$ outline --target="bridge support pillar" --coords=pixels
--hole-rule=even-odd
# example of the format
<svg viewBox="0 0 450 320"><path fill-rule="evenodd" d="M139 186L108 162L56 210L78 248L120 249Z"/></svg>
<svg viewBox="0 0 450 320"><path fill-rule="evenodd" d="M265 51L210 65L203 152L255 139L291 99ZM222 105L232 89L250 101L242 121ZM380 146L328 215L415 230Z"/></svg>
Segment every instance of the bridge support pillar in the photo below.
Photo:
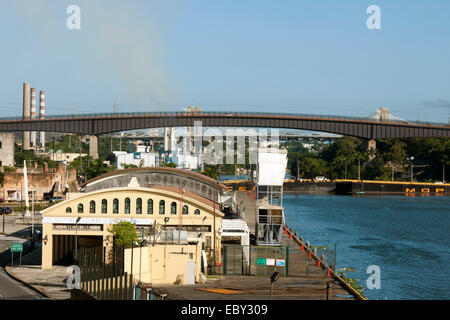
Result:
<svg viewBox="0 0 450 320"><path fill-rule="evenodd" d="M90 156L94 159L98 159L99 155L98 154L98 137L95 135L90 135L89 138L89 156Z"/></svg>
<svg viewBox="0 0 450 320"><path fill-rule="evenodd" d="M365 140L365 147L366 151L368 151L372 150L372 154L371 152L369 156L369 161L373 160L375 157L376 145L376 141L375 139Z"/></svg>

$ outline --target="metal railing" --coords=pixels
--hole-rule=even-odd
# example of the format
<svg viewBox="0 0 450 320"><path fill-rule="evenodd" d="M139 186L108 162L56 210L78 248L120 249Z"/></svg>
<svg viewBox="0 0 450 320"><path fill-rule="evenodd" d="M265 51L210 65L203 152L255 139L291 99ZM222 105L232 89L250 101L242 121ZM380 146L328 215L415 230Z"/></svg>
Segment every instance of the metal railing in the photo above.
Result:
<svg viewBox="0 0 450 320"><path fill-rule="evenodd" d="M156 289L144 283L134 280L133 275L124 271L124 247L115 247L109 257L106 256L104 248L99 247L97 248L85 248L79 251L78 258L80 269L80 289L97 300L164 300L168 298L168 294L160 289Z"/></svg>
<svg viewBox="0 0 450 320"><path fill-rule="evenodd" d="M93 113L71 114L64 114L46 115L44 120L87 118L110 118L133 117L141 117L145 116L154 117L161 117L165 116L170 117L193 117L226 116L230 117L234 116L271 117L289 117L309 119L332 120L339 120L362 121L374 123L394 123L416 125L424 125L449 127L449 124L425 121L413 121L398 119L390 119L381 121L368 117L341 116L337 115L326 115L297 113L281 113L259 112L222 111L209 111L205 112L136 112L114 113ZM16 116L14 117L0 117L0 121L43 121L39 119L32 119L29 117Z"/></svg>
<svg viewBox="0 0 450 320"><path fill-rule="evenodd" d="M301 250L306 250L309 257L317 262L319 267L325 270L329 276L333 278L344 286L356 299L361 300L369 300L354 288L347 283L343 278L336 273L333 267L326 263L326 259L322 259L325 257L320 257L316 254L317 250L316 250L310 245L308 241L304 241L302 237L299 238L296 232L291 229L289 229L287 225L283 225L283 231L298 244L301 248Z"/></svg>

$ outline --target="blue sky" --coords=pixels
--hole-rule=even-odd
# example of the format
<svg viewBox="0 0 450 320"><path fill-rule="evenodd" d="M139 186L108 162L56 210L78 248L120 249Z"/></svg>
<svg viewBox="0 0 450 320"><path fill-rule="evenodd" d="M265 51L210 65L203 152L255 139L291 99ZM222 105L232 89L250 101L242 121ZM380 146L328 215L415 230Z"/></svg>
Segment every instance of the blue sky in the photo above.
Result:
<svg viewBox="0 0 450 320"><path fill-rule="evenodd" d="M205 110L222 110L311 113L358 116L371 115L380 105L390 108L393 114L411 120L447 122L449 117L450 93L450 1L319 1L264 1L172 0L168 1L32 0L2 0L0 6L0 29L2 44L0 55L0 113L4 116L21 115L22 85L26 80L33 87L46 92L47 114L91 112L111 112L115 102L120 111L177 111L189 105L200 106ZM81 30L66 29L67 7L73 3L81 8ZM373 3L381 8L381 30L368 30L366 8Z"/></svg>

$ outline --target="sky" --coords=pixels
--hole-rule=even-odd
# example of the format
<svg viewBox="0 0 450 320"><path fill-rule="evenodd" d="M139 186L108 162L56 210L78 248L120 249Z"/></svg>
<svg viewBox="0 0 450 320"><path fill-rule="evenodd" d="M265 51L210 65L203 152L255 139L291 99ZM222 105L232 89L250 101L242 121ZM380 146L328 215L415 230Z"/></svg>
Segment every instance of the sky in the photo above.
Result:
<svg viewBox="0 0 450 320"><path fill-rule="evenodd" d="M205 111L241 111L325 114L351 116L369 116L382 106L390 109L393 115L409 120L448 122L450 114L450 1L380 0L329 1L203 0L128 1L106 0L1 0L0 5L0 29L2 48L0 52L0 116L20 116L22 112L22 82L29 82L34 89L46 91L46 114L109 112L180 111L190 105L199 106ZM370 5L378 5L381 13L381 29L369 30L365 24L370 15L366 11ZM66 24L71 14L66 12L70 5L79 5L81 16L80 30L69 30Z"/></svg>

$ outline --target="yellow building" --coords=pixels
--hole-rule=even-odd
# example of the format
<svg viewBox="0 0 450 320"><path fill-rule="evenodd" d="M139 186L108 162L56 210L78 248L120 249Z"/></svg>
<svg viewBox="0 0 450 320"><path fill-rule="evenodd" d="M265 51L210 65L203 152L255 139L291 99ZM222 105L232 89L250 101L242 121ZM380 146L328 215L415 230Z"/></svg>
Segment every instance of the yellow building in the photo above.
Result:
<svg viewBox="0 0 450 320"><path fill-rule="evenodd" d="M153 245L143 249L144 253L144 267L140 266L141 271L139 277L142 281L165 282L172 283L181 270L175 267L182 261L194 261L196 281L200 272L201 255L206 256L209 265L213 264L213 248L216 252L216 262L220 262L221 243L219 233L224 215L215 201L184 188L167 185L151 185L141 186L138 181L139 172L127 171L129 185L116 187L98 188L93 191L70 194L69 198L42 211L43 238L42 245L42 268L52 268L52 265L66 259L70 261L77 242L78 251L89 247L105 247L108 252L113 246L112 226L119 221L130 221L135 225L139 235ZM108 174L108 178L115 176L123 178L123 170L119 170L114 175ZM212 179L200 177L204 183L210 183ZM175 258L175 254L185 254L187 258ZM167 172L174 174L180 173L170 168ZM198 183L199 174L191 174ZM182 172L183 176L189 178L189 174Z"/></svg>

